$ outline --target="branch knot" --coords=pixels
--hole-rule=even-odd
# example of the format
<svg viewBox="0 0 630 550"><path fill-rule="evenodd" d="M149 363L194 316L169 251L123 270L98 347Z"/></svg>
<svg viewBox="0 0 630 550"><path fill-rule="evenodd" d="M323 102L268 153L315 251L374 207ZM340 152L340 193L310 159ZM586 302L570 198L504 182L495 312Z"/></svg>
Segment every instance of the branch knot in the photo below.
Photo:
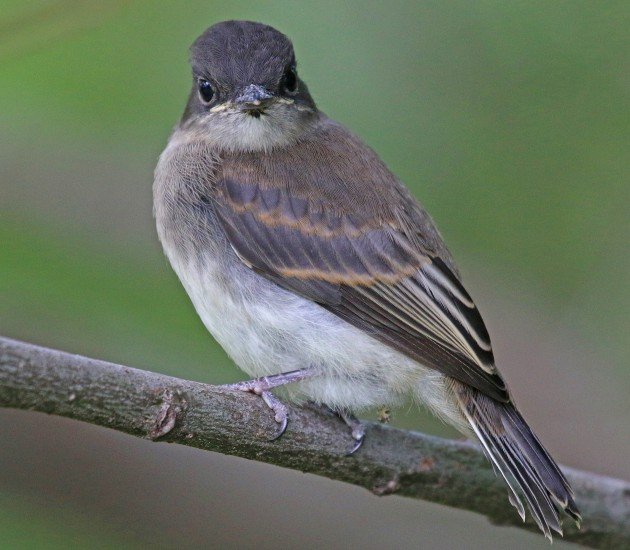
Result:
<svg viewBox="0 0 630 550"><path fill-rule="evenodd" d="M174 393L171 389L164 389L159 396L161 403L152 423L152 427L147 436L152 440L156 440L162 437L171 431L175 427L178 417L187 409L187 402L179 392Z"/></svg>

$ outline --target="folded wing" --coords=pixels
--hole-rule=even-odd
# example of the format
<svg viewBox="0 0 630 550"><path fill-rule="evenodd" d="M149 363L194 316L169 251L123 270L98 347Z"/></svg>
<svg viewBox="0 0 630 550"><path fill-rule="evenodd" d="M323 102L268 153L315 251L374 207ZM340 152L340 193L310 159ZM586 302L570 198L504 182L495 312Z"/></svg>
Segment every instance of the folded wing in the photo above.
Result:
<svg viewBox="0 0 630 550"><path fill-rule="evenodd" d="M301 193L287 186L275 184L261 176L257 182L237 180L234 176L216 181L213 204L233 249L247 266L286 289L306 297L374 337L424 365L435 369L473 387L499 401L510 401L505 386L495 367L489 336L476 306L453 271L431 246L424 246L422 235L414 231L414 203L410 207L409 198L401 192L398 204L379 212L363 212L344 202L332 205L319 200L313 193Z"/></svg>

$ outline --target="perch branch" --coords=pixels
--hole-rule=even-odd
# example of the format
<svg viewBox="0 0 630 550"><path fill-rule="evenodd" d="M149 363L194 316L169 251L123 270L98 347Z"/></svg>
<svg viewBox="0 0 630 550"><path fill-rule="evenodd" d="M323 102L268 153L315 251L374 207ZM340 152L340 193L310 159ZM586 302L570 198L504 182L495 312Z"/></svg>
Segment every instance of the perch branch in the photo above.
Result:
<svg viewBox="0 0 630 550"><path fill-rule="evenodd" d="M350 442L347 428L335 417L309 407L292 407L289 431L277 441L268 440L277 428L266 406L256 397L218 387L91 359L0 337L0 406L37 411L67 417L110 428L138 437L181 444L303 471L364 487L379 495L393 493L483 514L493 523L537 531L531 520L522 523L507 501L506 487L495 476L479 449L470 443L452 441L375 424L368 424L365 444L355 455L345 456ZM571 522L566 522L564 539L595 548L630 548L630 483L569 468L563 469L576 491L576 498L585 518L580 532Z"/></svg>

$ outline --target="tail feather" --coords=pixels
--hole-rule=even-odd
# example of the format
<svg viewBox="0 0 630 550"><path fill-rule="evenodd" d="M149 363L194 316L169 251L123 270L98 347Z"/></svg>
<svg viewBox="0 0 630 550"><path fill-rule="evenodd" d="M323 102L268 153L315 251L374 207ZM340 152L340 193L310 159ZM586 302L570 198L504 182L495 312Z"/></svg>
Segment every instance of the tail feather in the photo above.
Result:
<svg viewBox="0 0 630 550"><path fill-rule="evenodd" d="M526 451L528 456L535 462L538 468L547 473L547 479L557 484L554 490L552 490L552 495L565 493L569 497L566 501L557 503L565 507L573 500L574 494L572 489L568 481L558 466L529 427L523 418L513 405L504 408L509 421L503 424L515 440L517 440Z"/></svg>
<svg viewBox="0 0 630 550"><path fill-rule="evenodd" d="M540 481L535 471L523 460L519 449L515 447L509 439L500 437L496 439L500 445L502 458L507 462L512 474L516 479L532 512L535 511L535 518L538 525L547 537L551 538L550 528L562 535L562 529L556 508L546 489Z"/></svg>
<svg viewBox="0 0 630 550"><path fill-rule="evenodd" d="M504 467L500 469L497 464L493 461L491 451L486 449L486 445L480 434L477 434L477 429L474 430L482 444L482 450L484 455L491 464L495 476L503 478L507 485L509 491L508 495L508 499L510 503L517 511L522 520L525 521L526 517L525 510L516 490L513 485L508 470Z"/></svg>
<svg viewBox="0 0 630 550"><path fill-rule="evenodd" d="M547 538L551 538L550 528L561 533L556 510L553 504L538 481L525 468L524 464L515 453L511 451L508 442L502 437L496 437L487 429L484 421L476 421L474 417L470 415L469 420L476 434L485 448L493 465L498 469L510 489L510 501L517 510L522 519L525 520L525 513L519 493L524 496L531 513L536 523Z"/></svg>
<svg viewBox="0 0 630 550"><path fill-rule="evenodd" d="M456 383L456 393L461 409L481 443L495 470L499 472L506 482L510 490L510 501L524 520L524 509L520 496L524 498L536 523L547 538L551 539L551 530L562 535L562 528L558 513L558 508L562 509L579 524L581 519L571 487L557 465L533 433L520 414L511 403L500 403L469 387Z"/></svg>
<svg viewBox="0 0 630 550"><path fill-rule="evenodd" d="M511 405L504 408L509 420L505 425L512 435L526 451L527 456L536 464L535 468L546 473L545 478L548 482L551 495L559 506L573 519L579 524L582 519L574 499L575 496L573 490L565 476L515 407ZM558 500L559 495L563 495L564 500Z"/></svg>

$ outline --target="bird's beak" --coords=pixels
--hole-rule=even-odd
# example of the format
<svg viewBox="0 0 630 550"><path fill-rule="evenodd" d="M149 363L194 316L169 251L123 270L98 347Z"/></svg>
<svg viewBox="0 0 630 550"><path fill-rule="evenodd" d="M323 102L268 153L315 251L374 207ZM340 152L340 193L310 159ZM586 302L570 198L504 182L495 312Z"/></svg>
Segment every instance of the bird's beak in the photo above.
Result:
<svg viewBox="0 0 630 550"><path fill-rule="evenodd" d="M244 88L235 100L236 105L243 111L262 111L267 104L275 97L263 87L255 84L250 84Z"/></svg>

